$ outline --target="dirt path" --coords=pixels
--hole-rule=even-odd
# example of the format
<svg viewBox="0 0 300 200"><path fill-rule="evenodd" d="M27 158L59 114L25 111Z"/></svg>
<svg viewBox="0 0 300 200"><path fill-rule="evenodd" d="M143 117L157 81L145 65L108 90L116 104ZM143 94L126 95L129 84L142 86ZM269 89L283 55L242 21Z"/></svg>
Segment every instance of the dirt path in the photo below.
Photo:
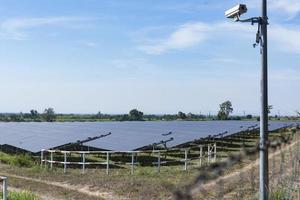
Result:
<svg viewBox="0 0 300 200"><path fill-rule="evenodd" d="M10 174L4 174L2 175L6 176L10 178L14 178L29 181L36 183L36 184L41 183L49 186L53 186L62 188L66 190L76 191L77 192L90 196L101 199L112 200L126 200L129 198L122 197L117 195L110 192L92 191L88 185L71 185L67 183L65 183L49 181L38 179L26 177ZM53 197L42 195L38 193L37 195L41 197L41 199L49 200L56 199L57 199L57 197ZM13 189L17 189L20 190L20 189L12 187ZM11 188L11 186L8 187Z"/></svg>
<svg viewBox="0 0 300 200"><path fill-rule="evenodd" d="M197 196L197 194L201 191L198 191L202 189L206 190L209 188L215 188L220 180L221 180L224 182L226 182L226 180L229 180L235 177L238 177L240 174L241 173L249 172L251 169L256 168L259 166L259 158L253 162L240 169L228 174L224 176L222 176L203 185L199 188L199 187L193 189L191 193L193 196ZM299 141L296 141L282 148L282 151L285 151L299 143ZM274 157L279 155L281 151L279 150L277 150L277 151L270 154L268 158L271 159Z"/></svg>

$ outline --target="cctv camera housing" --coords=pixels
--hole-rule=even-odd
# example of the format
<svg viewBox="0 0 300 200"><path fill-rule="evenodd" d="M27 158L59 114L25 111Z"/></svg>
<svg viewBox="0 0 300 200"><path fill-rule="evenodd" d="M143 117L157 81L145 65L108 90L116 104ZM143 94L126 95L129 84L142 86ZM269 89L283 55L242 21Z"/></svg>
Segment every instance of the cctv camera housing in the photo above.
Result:
<svg viewBox="0 0 300 200"><path fill-rule="evenodd" d="M234 7L230 9L225 12L225 16L228 18L237 18L243 14L247 12L247 6L244 4L239 4Z"/></svg>

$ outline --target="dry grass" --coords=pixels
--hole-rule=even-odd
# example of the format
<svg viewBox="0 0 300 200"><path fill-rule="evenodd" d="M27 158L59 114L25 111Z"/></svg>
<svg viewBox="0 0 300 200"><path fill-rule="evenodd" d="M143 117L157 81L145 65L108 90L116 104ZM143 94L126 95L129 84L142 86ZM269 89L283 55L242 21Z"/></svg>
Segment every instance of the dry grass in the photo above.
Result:
<svg viewBox="0 0 300 200"><path fill-rule="evenodd" d="M30 167L19 167L1 163L0 168L1 174L9 176L9 186L27 190L34 192L43 199L88 199L86 200L102 199L168 199L172 197L172 193L175 187L180 187L193 180L197 173L198 159L190 162L188 171L183 171L183 163L179 163L171 166L162 166L160 174L157 173L155 166L136 166L134 175L130 175L130 166L118 165L114 168L110 169L110 174L106 176L106 170L103 168L95 169L87 169L85 174L82 174L80 169L68 168L68 173L64 175L62 167L55 167L52 172L48 169L42 169L38 166ZM224 199L241 199L241 197L253 198L257 193L257 166L252 169L244 172L239 176L233 177L229 180L223 181L223 193ZM218 152L219 159L225 159L231 153L238 153L243 143L249 146L255 146L257 139L257 134L248 137L246 141L241 141L237 138L231 138L234 142L226 140L224 142L228 142L233 146ZM250 158L237 165L232 168L227 170L225 174L229 174L233 171L238 171L242 168L252 163L257 158ZM207 190L205 199L214 199L218 197L221 188L218 184L213 188ZM170 159L176 157L183 159L183 154L178 155L168 155ZM198 151L190 152L196 156ZM240 184L242 180L243 184Z"/></svg>
<svg viewBox="0 0 300 200"><path fill-rule="evenodd" d="M258 199L259 177L259 172L258 165L259 167L258 156L254 162L253 159L245 160L238 165L226 171L225 175L219 178L218 180L203 186L195 199L226 199L230 200L235 199L243 199L247 200ZM299 184L300 170L299 166L300 148L300 141L297 137L291 144L287 145L276 151L270 152L269 157L269 179L270 191L269 195L270 199L278 200L289 199L299 199Z"/></svg>

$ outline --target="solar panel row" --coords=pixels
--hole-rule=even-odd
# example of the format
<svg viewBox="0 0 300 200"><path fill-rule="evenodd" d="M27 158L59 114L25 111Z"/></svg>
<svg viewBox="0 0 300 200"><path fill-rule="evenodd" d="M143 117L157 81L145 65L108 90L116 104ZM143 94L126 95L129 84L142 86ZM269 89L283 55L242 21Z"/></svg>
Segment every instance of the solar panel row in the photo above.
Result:
<svg viewBox="0 0 300 200"><path fill-rule="evenodd" d="M69 143L97 136L111 132L111 135L84 143L85 146L89 146L94 148L121 151L127 151L132 150L168 139L172 137L174 139L168 143L169 148L186 142L216 134L226 131L231 134L244 130L251 126L258 125L258 121L204 121L200 122L184 121L160 121L158 122L86 122L42 123L35 122L23 123L7 122L9 123L0 123L0 144L5 144L20 148L30 152L38 152L42 149L49 149ZM284 122L270 122L269 130L274 130L292 124Z"/></svg>

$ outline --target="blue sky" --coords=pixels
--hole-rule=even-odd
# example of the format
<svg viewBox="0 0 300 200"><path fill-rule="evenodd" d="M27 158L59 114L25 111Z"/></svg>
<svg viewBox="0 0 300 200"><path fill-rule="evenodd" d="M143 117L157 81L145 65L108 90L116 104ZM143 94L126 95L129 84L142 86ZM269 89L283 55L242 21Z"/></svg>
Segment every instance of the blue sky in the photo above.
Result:
<svg viewBox="0 0 300 200"><path fill-rule="evenodd" d="M147 113L175 113L179 111L208 114L217 112L219 104L227 99L232 101L235 114L249 113L254 114L259 113L259 97L260 58L259 48L253 48L257 26L235 23L224 18L224 11L239 2L231 0L218 1L214 0L142 0L27 0L0 0L0 86L1 94L0 112L26 112L33 108L39 111L50 106L60 113L95 113L99 111L106 113L126 113L133 108L137 108ZM269 0L269 16L270 20L269 33L269 76L270 94L269 101L274 107L273 114L295 114L295 110L300 110L299 100L300 96L300 4L299 0ZM245 0L249 10L245 17L259 16L260 12L260 0Z"/></svg>

